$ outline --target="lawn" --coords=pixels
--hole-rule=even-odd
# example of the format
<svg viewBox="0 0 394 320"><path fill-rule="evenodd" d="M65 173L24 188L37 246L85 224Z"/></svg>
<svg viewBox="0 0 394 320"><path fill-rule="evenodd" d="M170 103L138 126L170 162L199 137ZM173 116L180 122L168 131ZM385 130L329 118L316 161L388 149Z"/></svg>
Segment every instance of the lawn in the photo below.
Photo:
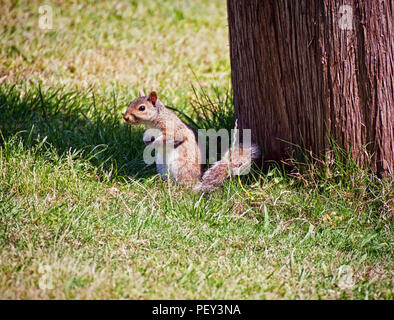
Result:
<svg viewBox="0 0 394 320"><path fill-rule="evenodd" d="M176 109L181 117L204 128L232 128L233 116L226 9L225 1L189 1L183 0L151 1L47 1L53 11L53 29L47 30L39 28L41 1L1 1L0 45L0 299L352 299L394 299L394 277L393 230L394 191L392 178L380 179L367 170L360 169L346 152L335 147L333 152L313 164L299 154L288 160L294 165L286 171L282 164L271 164L262 169L255 166L249 176L227 181L223 188L209 195L194 194L187 189L158 177L153 166L146 167L142 159L144 147L142 140L143 128L126 126L121 115L140 89L156 90L164 103Z"/></svg>

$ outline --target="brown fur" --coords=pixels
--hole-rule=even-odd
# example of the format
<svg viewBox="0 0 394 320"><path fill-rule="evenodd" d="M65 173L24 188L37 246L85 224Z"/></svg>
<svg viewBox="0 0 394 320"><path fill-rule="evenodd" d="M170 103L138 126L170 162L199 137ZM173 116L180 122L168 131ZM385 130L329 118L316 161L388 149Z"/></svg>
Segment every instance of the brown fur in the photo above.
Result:
<svg viewBox="0 0 394 320"><path fill-rule="evenodd" d="M190 187L194 186L193 190L203 192L210 192L221 186L223 182L228 176L240 174L245 168L251 164L252 160L256 159L261 155L258 147L254 145L250 149L238 148L232 151L230 150L221 160L217 162L202 176L201 155L197 139L197 134L173 112L165 107L157 97L156 93L152 92L148 97L140 92L140 97L131 102L124 116L125 121L133 125L140 124L144 124L148 127L153 127L161 130L161 136L156 138L153 142L162 144L169 143L173 143L177 151L177 172L174 178L176 181L184 184ZM142 105L146 108L143 110L139 110Z"/></svg>
<svg viewBox="0 0 394 320"><path fill-rule="evenodd" d="M201 156L197 141L195 132L174 113L163 105L157 98L156 94L151 93L150 96L142 96L131 102L124 116L125 121L133 125L142 124L159 129L162 133L161 142L164 144L168 142L173 142L178 154L177 164L178 170L178 175L174 177L176 181L189 185L200 181L202 172L200 161ZM145 110L140 112L139 107L145 105ZM156 97L154 104L151 97Z"/></svg>

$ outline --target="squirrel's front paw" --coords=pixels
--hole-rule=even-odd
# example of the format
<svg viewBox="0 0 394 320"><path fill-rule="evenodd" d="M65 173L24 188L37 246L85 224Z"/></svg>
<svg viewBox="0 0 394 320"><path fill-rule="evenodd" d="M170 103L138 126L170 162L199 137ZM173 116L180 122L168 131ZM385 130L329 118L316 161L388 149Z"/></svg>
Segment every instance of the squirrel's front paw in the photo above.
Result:
<svg viewBox="0 0 394 320"><path fill-rule="evenodd" d="M146 146L147 145L148 145L154 142L155 141L155 137L151 136L149 137L144 137L143 140Z"/></svg>

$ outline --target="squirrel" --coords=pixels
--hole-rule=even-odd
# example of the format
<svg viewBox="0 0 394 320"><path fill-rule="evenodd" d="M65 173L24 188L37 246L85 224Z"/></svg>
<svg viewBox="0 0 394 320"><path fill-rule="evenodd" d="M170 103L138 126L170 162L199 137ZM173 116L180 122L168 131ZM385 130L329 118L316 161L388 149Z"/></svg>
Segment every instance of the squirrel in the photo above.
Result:
<svg viewBox="0 0 394 320"><path fill-rule="evenodd" d="M132 125L144 124L146 129L143 140L146 145L150 145L155 149L156 155L156 165L158 173L165 179L169 176L179 183L192 187L194 192L203 192L208 193L220 187L225 179L233 175L239 175L243 170L251 165L252 161L258 159L261 153L257 145L253 144L247 148L238 148L234 150L229 149L221 160L214 163L212 167L207 170L203 173L201 162L201 152L198 144L197 135L195 131L178 117L174 112L169 109L159 100L155 91L153 91L147 97L143 91L139 91L139 97L130 103L123 117L126 122ZM148 129L156 129L156 134L152 136L152 130Z"/></svg>

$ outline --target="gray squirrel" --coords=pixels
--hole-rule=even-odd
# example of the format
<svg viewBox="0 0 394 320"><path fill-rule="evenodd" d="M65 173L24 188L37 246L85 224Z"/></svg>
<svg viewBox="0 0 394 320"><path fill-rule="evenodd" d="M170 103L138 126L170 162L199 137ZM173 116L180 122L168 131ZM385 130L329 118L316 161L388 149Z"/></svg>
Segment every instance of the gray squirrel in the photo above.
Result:
<svg viewBox="0 0 394 320"><path fill-rule="evenodd" d="M146 131L143 139L145 144L154 147L156 151L156 165L158 173L163 177L169 176L178 182L193 188L197 192L211 192L220 187L225 179L232 175L238 175L246 168L251 165L252 161L258 159L261 153L257 145L253 144L247 148L238 147L234 150L229 149L220 161L215 162L211 167L203 173L201 162L201 152L198 143L196 134L192 128L185 123L172 111L164 106L164 104L157 98L157 94L153 91L147 96L140 90L139 97L130 103L123 117L125 121L132 125L144 124L146 129L155 129L160 133L155 136L148 134L149 130Z"/></svg>

